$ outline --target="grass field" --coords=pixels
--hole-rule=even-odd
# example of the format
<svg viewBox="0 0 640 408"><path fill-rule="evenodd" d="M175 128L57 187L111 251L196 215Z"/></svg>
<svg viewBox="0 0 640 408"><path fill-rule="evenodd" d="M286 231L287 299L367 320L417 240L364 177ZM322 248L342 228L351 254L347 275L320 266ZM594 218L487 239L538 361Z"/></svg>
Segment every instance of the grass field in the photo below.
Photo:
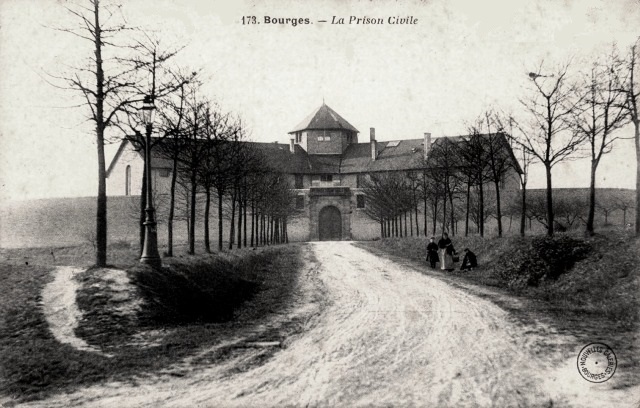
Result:
<svg viewBox="0 0 640 408"><path fill-rule="evenodd" d="M0 208L0 248L65 247L89 244L95 240L95 217L96 199L92 197L80 197L31 200L1 203ZM117 196L108 198L108 240L110 244L135 244L139 238L139 196ZM165 250L167 241L166 204L160 203L157 209L158 233L158 242L161 252ZM187 224L185 219L177 216L174 222L174 246L185 246L187 239ZM300 219L292 219L288 225L290 241L301 241L307 238L303 229L304 222ZM217 217L217 208L212 208L210 220L211 234L211 246L217 247L218 222ZM196 240L203 241L203 226L202 215L198 213L196 225ZM229 221L225 219L223 225L224 232L223 243L227 247L229 230ZM197 249L202 251L202 246Z"/></svg>
<svg viewBox="0 0 640 408"><path fill-rule="evenodd" d="M137 251L121 244L110 251L114 263L126 269L141 298L145 299L142 309L134 316L115 313L122 301L102 288L104 270L92 269L82 275L76 299L84 318L74 332L90 345L107 352L112 357L75 349L56 340L50 331L41 306L43 287L51 281L54 264L67 264L69 260L79 261L92 248L86 247L64 248L53 263L48 249L22 249L0 250L0 282L4 293L0 300L0 313L3 318L0 327L0 394L8 395L16 401L42 398L51 393L67 392L80 387L106 381L134 382L148 374L169 370L168 375L183 375L173 367L189 358L188 369L194 369L203 364L217 363L243 352L235 346L217 347L224 341L238 337L239 333L249 333L247 341L279 341L300 329L300 322L293 319L257 331L252 328L269 322L272 316L279 316L293 301L301 268L300 250L298 245L280 246L215 255L183 257L165 261L165 271L156 273L137 264ZM256 364L270 356L275 350L266 349L254 357ZM141 345L139 339L146 339L146 344Z"/></svg>

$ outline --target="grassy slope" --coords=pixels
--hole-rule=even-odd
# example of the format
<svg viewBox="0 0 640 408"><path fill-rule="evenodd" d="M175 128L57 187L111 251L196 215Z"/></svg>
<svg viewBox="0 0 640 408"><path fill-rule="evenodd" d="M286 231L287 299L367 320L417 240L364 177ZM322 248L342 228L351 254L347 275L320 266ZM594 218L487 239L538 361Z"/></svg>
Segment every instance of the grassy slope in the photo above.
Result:
<svg viewBox="0 0 640 408"><path fill-rule="evenodd" d="M300 248L292 245L228 254L177 258L169 262L173 271L182 270L189 282L218 284L236 282L244 282L251 290L236 293L232 310L220 319L209 319L198 316L186 322L166 321L154 318L154 313L148 313L142 323L117 316L109 311L110 299L92 292L92 285L99 281L98 270L89 271L84 277L78 295L78 302L85 315L76 333L92 344L102 347L115 356L111 358L77 350L57 342L50 333L39 303L42 289L51 278L50 254L48 250L0 250L0 277L4 293L0 300L1 325L0 330L0 392L22 400L41 398L53 392L63 392L94 383L112 380L135 382L135 378L165 369L225 340L236 337L239 330L265 323L292 303L301 266ZM269 326L266 331L255 332L250 340L281 340L289 334L298 330L300 322L288 321L282 324ZM242 351L234 347L225 347L201 355L190 364L210 364L235 355ZM149 329L164 332L159 342L151 347L141 347L131 343L132 336ZM114 258L122 264L135 265L135 252L121 247ZM131 277L150 272L136 266L128 269ZM274 350L266 349L254 358L266 359ZM167 294L159 301L167 303ZM29 265L24 264L25 257L30 260ZM214 297L221 293L211 290ZM205 279L196 274L209 275ZM144 310L153 312L153 306ZM184 375L174 372L170 375ZM198 307L208 306L201 303Z"/></svg>
<svg viewBox="0 0 640 408"><path fill-rule="evenodd" d="M573 335L583 345L596 341L602 341L610 345L618 356L618 376L624 376L622 384L630 385L640 383L640 378L635 378L640 370L639 342L640 310L640 241L625 233L614 231L588 239L594 250L587 258L575 264L572 269L555 280L542 282L539 286L512 290L491 266L504 254L509 254L517 246L529 245L531 238L507 238L453 237L454 244L459 253L467 246L478 255L479 267L470 272L455 271L450 273L430 270L424 259L427 240L423 238L394 238L360 244L375 252L400 260L407 260L425 273L435 275L454 284L469 284L494 288L490 291L479 289L476 294L489 298L502 307L511 311L514 317L526 322L541 321L553 325L559 332ZM520 301L514 302L507 300L514 298Z"/></svg>
<svg viewBox="0 0 640 408"><path fill-rule="evenodd" d="M89 244L94 235L96 199L91 197L41 199L16 202L0 203L0 248L53 247L65 247ZM134 243L138 241L139 205L139 196L118 196L108 198L108 235L109 243ZM157 209L156 216L158 223L158 242L161 252L165 250L167 239L167 204L163 202ZM177 215L174 224L174 244L179 245L187 241L186 219ZM304 236L302 226L298 224L302 221L300 217L290 220L289 231L290 241L302 240ZM217 207L213 206L210 219L211 235L211 246L217 247L218 222L217 217ZM203 206L199 204L197 216L196 239L203 240ZM228 208L224 208L225 213L224 226L224 246L229 236Z"/></svg>

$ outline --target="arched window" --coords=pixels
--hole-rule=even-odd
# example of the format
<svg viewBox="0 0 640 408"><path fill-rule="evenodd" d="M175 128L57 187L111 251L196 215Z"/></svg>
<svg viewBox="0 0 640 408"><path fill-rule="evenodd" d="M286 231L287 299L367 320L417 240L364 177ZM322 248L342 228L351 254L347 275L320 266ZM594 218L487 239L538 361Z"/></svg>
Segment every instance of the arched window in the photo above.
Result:
<svg viewBox="0 0 640 408"><path fill-rule="evenodd" d="M131 195L131 166L127 165L126 169L125 180L125 195L127 196Z"/></svg>

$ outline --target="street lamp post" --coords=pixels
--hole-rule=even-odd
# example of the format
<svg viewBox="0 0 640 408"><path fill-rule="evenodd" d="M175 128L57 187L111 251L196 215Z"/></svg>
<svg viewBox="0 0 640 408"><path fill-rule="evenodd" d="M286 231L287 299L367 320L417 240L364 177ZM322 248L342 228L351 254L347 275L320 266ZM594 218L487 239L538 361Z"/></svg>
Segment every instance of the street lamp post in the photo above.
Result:
<svg viewBox="0 0 640 408"><path fill-rule="evenodd" d="M145 229L145 233L142 254L139 262L156 267L161 267L161 259L159 255L157 244L157 236L155 216L155 212L152 201L151 151L151 137L153 121L153 115L155 108L152 97L148 95L145 96L142 108L142 120L146 127L145 154L146 190L147 197L146 197L145 220L144 224Z"/></svg>

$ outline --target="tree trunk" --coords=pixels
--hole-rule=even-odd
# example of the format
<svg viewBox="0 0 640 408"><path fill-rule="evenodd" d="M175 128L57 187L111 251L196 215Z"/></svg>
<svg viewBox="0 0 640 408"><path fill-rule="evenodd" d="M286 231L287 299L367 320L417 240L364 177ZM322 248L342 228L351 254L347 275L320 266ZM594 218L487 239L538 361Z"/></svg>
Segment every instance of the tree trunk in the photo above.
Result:
<svg viewBox="0 0 640 408"><path fill-rule="evenodd" d="M552 185L551 165L545 163L546 177L546 181L547 185L546 192L547 219L548 226L547 229L547 236L554 236L554 215L553 208Z"/></svg>
<svg viewBox="0 0 640 408"><path fill-rule="evenodd" d="M242 221L243 215L242 211L243 203L242 199L242 195L241 191L238 195L238 220L237 241L237 248L242 248Z"/></svg>
<svg viewBox="0 0 640 408"><path fill-rule="evenodd" d="M99 1L94 2L94 40L96 64L96 130L97 144L98 166L98 190L96 214L96 266L103 267L107 265L107 206L106 183L106 167L104 147L104 132L106 126L104 122L104 76L102 54L102 46L101 29L99 15Z"/></svg>
<svg viewBox="0 0 640 408"><path fill-rule="evenodd" d="M526 200L526 194L527 190L526 187L526 183L522 183L522 196L521 209L520 230L520 234L523 238L525 236L526 218L527 205Z"/></svg>
<svg viewBox="0 0 640 408"><path fill-rule="evenodd" d="M470 204L471 182L471 178L469 175L467 183L466 198L466 205L465 226L465 237L467 237L469 232L469 226Z"/></svg>
<svg viewBox="0 0 640 408"><path fill-rule="evenodd" d="M637 117L637 110L636 113L636 117L634 121L635 131L635 142L637 163L636 180L636 200L635 207L636 212L635 221L635 233L636 237L640 236L640 121Z"/></svg>
<svg viewBox="0 0 640 408"><path fill-rule="evenodd" d="M501 200L500 191L499 180L494 182L495 183L496 195L496 215L498 223L498 237L502 237L503 233L502 217L501 208Z"/></svg>
<svg viewBox="0 0 640 408"><path fill-rule="evenodd" d="M232 195L232 199L230 227L229 244L227 249L232 250L235 242L235 214L237 194L237 191L234 190Z"/></svg>
<svg viewBox="0 0 640 408"><path fill-rule="evenodd" d="M245 193L245 196L243 200L243 219L244 217L243 226L244 230L243 231L244 236L243 241L244 247L247 247L247 211L248 201Z"/></svg>
<svg viewBox="0 0 640 408"><path fill-rule="evenodd" d="M484 222L485 218L484 213L484 190L483 186L482 177L480 178L479 189L479 232L481 237L484 237Z"/></svg>
<svg viewBox="0 0 640 408"><path fill-rule="evenodd" d="M218 248L220 252L223 250L223 194L223 190L217 188L218 202Z"/></svg>
<svg viewBox="0 0 640 408"><path fill-rule="evenodd" d="M443 198L443 212L442 229L442 233L446 232L446 226L447 206L447 187L445 184L445 190Z"/></svg>
<svg viewBox="0 0 640 408"><path fill-rule="evenodd" d="M596 173L598 162L594 159L592 159L591 164L590 184L589 191L589 205L587 221L586 229L588 234L592 237L594 234L594 221L595 215L596 193L595 187L596 185Z"/></svg>
<svg viewBox="0 0 640 408"><path fill-rule="evenodd" d="M455 216L454 211L455 209L453 203L453 195L451 191L449 193L450 206L451 208L450 218L451 230L452 236L455 236L457 228L456 229L455 220Z"/></svg>
<svg viewBox="0 0 640 408"><path fill-rule="evenodd" d="M204 236L205 250L207 253L211 253L210 240L210 227L209 222L210 206L211 196L210 187L205 187L205 198L204 221Z"/></svg>
<svg viewBox="0 0 640 408"><path fill-rule="evenodd" d="M411 210L409 210L409 218L410 232L410 236L414 237L413 236L413 211ZM406 216L405 217L406 219Z"/></svg>
<svg viewBox="0 0 640 408"><path fill-rule="evenodd" d="M167 224L168 240L168 246L166 256L171 258L173 255L173 222L175 214L175 194L177 178L177 161L174 157L172 168L172 176L170 190L170 195L169 212Z"/></svg>
<svg viewBox="0 0 640 408"><path fill-rule="evenodd" d="M255 201L251 199L251 235L250 239L251 247L255 247L254 243L255 243L254 239L255 215ZM246 222L245 225L246 227Z"/></svg>
<svg viewBox="0 0 640 408"><path fill-rule="evenodd" d="M428 234L427 215L428 209L427 197L426 192L423 196L424 212L424 221L423 219L424 234L425 238Z"/></svg>
<svg viewBox="0 0 640 408"><path fill-rule="evenodd" d="M195 253L195 227L196 205L196 189L197 185L196 176L196 169L192 170L190 188L191 188L190 195L190 215L189 213L191 227L189 233L189 249L188 253L192 255Z"/></svg>

